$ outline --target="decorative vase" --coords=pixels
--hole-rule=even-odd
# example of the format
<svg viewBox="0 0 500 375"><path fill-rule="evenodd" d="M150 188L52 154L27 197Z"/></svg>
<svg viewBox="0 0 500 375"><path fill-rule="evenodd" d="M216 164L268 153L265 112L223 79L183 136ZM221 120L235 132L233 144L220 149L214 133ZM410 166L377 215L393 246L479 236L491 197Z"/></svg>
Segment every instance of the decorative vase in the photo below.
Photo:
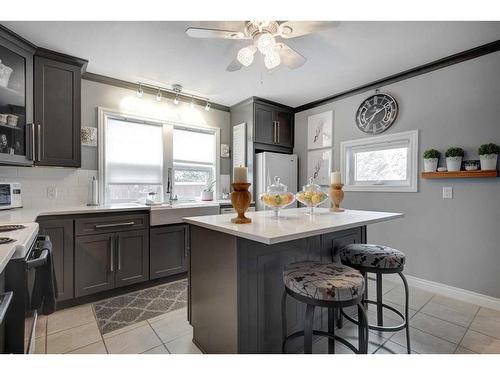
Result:
<svg viewBox="0 0 500 375"><path fill-rule="evenodd" d="M212 201L213 199L213 191L202 191L201 194L201 200L204 201Z"/></svg>
<svg viewBox="0 0 500 375"><path fill-rule="evenodd" d="M231 223L240 224L251 223L251 219L246 217L245 213L249 207L251 202L251 194L248 190L250 183L233 183L232 186L234 191L231 194L231 201L234 208L238 213L237 217L231 219Z"/></svg>
<svg viewBox="0 0 500 375"><path fill-rule="evenodd" d="M343 184L332 184L330 187L330 198L332 203L332 207L330 209L331 212L344 212L344 209L339 207L341 202L342 202L344 195L344 193L342 189L343 188Z"/></svg>
<svg viewBox="0 0 500 375"><path fill-rule="evenodd" d="M481 170L496 170L497 164L498 155L496 154L487 154L483 155L480 155L480 160Z"/></svg>
<svg viewBox="0 0 500 375"><path fill-rule="evenodd" d="M428 159L424 159L424 172L434 172L437 170L438 164L438 158L430 158Z"/></svg>
<svg viewBox="0 0 500 375"><path fill-rule="evenodd" d="M461 169L462 158L461 156L458 156L454 157L446 157L446 161L447 169L449 172L456 171L460 171Z"/></svg>

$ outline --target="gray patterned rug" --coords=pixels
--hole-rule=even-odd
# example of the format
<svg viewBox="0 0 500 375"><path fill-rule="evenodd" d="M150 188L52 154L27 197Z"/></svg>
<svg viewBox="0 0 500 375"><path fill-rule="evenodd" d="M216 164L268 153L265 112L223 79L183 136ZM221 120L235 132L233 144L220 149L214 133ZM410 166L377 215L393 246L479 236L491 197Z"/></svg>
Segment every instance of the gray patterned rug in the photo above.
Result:
<svg viewBox="0 0 500 375"><path fill-rule="evenodd" d="M164 284L150 288L133 292L94 303L93 307L101 333L104 334L129 325L184 307L187 305L187 279L175 282Z"/></svg>

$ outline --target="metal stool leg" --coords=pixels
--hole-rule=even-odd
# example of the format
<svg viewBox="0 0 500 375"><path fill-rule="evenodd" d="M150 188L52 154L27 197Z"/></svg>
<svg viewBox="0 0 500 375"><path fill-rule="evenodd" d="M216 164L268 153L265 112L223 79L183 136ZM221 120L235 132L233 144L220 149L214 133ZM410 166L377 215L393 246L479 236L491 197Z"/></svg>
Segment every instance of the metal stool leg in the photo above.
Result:
<svg viewBox="0 0 500 375"><path fill-rule="evenodd" d="M338 329L342 329L343 327L343 321L342 308L337 308L339 309L335 309L336 326Z"/></svg>
<svg viewBox="0 0 500 375"><path fill-rule="evenodd" d="M383 311L382 302L383 304L382 298L383 294L382 287L382 274L377 272L376 277L376 287L377 309L377 325L379 326L383 326Z"/></svg>
<svg viewBox="0 0 500 375"><path fill-rule="evenodd" d="M406 278L405 277L400 271L399 273L398 273L402 280L404 284L405 292L405 325L406 331L407 347L407 351L409 355L411 353L410 340L410 336L409 315L409 290Z"/></svg>
<svg viewBox="0 0 500 375"><path fill-rule="evenodd" d="M337 317L338 309L330 308L328 308L328 331L332 336L335 335L335 325ZM335 354L335 340L332 338L328 338L328 353L331 354Z"/></svg>
<svg viewBox="0 0 500 375"><path fill-rule="evenodd" d="M313 328L313 324L314 312L315 306L307 304L306 311L304 326L304 353L307 354L312 354L312 344Z"/></svg>
<svg viewBox="0 0 500 375"><path fill-rule="evenodd" d="M287 352L285 351L287 332L286 311L286 302L287 294L286 289L285 289L282 296L281 306L282 310L282 354L284 354Z"/></svg>
<svg viewBox="0 0 500 375"><path fill-rule="evenodd" d="M365 281L365 287L364 296L364 300L368 300L369 299L368 294L368 277L367 272L362 272L362 276L364 277ZM363 303L363 304L366 310L368 309L368 303L364 302Z"/></svg>
<svg viewBox="0 0 500 375"><path fill-rule="evenodd" d="M358 329L358 350L360 354L367 354L368 350L368 337L369 333L368 326L368 322L365 310L362 304L360 302L358 305L358 314L359 320Z"/></svg>

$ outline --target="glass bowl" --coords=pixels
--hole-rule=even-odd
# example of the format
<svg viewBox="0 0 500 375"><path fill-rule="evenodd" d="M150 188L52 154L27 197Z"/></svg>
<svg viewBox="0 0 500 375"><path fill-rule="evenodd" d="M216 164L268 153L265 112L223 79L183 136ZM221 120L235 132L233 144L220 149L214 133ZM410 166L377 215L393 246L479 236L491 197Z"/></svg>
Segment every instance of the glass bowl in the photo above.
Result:
<svg viewBox="0 0 500 375"><path fill-rule="evenodd" d="M323 203L328 199L328 195L322 191L320 186L314 183L314 179L311 177L309 180L309 184L303 186L302 191L298 192L296 196L297 201L310 208L309 214L313 216L314 208Z"/></svg>
<svg viewBox="0 0 500 375"><path fill-rule="evenodd" d="M268 186L266 193L262 193L259 198L264 205L270 208L274 211L274 217L278 218L281 209L291 204L296 200L294 194L288 191L288 187L280 182L280 178L276 175L274 178L274 183Z"/></svg>

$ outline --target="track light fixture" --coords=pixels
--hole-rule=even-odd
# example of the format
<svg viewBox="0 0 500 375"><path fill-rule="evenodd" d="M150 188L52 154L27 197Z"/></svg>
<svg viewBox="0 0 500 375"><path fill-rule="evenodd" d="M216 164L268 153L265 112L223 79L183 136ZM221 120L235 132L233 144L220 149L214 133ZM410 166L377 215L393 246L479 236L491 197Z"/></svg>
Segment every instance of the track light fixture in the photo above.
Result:
<svg viewBox="0 0 500 375"><path fill-rule="evenodd" d="M144 92L142 88L142 84L140 83L139 83L139 87L137 91L137 97L141 98L142 97Z"/></svg>
<svg viewBox="0 0 500 375"><path fill-rule="evenodd" d="M160 102L162 100L162 96L160 88L158 88L158 92L156 96L156 101Z"/></svg>
<svg viewBox="0 0 500 375"><path fill-rule="evenodd" d="M211 105L206 97L197 96L192 94L183 94L182 91L183 89L181 85L177 84L172 85L171 88L156 86L141 82L137 82L137 89L136 93L137 97L142 98L144 95L144 88L146 88L146 93L150 94L154 94L156 91L155 100L158 102L162 101L164 93L166 98L172 97L170 95L175 95L173 101L175 105L179 104L181 100L188 102L191 108L195 108L196 102L206 101L205 110L209 112ZM190 100L187 98L190 97Z"/></svg>

